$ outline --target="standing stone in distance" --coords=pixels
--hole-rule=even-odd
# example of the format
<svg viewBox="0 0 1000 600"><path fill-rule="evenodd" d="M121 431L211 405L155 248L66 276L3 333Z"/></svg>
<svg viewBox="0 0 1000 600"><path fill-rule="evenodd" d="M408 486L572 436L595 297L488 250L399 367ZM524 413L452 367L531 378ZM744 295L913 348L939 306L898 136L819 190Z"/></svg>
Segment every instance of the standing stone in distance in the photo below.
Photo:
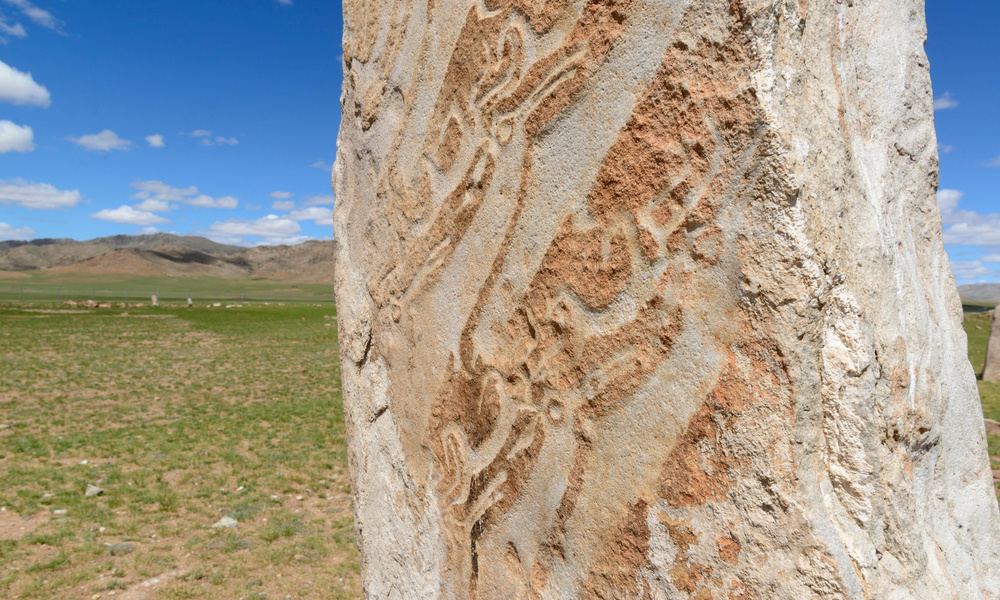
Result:
<svg viewBox="0 0 1000 600"><path fill-rule="evenodd" d="M998 311L994 308L984 370L982 375L983 381L994 382L1000 382L1000 319L998 319Z"/></svg>
<svg viewBox="0 0 1000 600"><path fill-rule="evenodd" d="M941 218L935 202L938 166L922 0L380 0L345 0L345 82L335 181L336 286L350 463L365 591L369 599L899 599L1000 599L1000 517L993 491L975 379L968 359L960 303L941 240Z"/></svg>

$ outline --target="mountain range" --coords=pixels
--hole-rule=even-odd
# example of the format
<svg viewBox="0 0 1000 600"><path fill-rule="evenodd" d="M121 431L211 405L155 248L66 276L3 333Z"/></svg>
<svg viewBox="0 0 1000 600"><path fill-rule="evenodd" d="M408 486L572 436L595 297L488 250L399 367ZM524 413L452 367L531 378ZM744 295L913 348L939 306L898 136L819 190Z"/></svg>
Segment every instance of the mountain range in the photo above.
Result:
<svg viewBox="0 0 1000 600"><path fill-rule="evenodd" d="M159 233L139 236L120 235L83 241L68 239L46 239L0 242L0 272L44 270L69 274L186 277L254 278L309 283L328 284L333 282L334 247L332 241L312 241L293 246L261 246L249 248L216 243L205 238Z"/></svg>

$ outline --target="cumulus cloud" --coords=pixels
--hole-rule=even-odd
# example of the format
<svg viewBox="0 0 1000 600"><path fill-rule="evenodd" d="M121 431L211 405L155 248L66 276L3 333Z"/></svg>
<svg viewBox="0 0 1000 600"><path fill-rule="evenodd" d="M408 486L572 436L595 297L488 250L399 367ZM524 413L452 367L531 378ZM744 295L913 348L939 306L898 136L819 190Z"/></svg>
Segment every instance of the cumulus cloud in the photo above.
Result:
<svg viewBox="0 0 1000 600"><path fill-rule="evenodd" d="M306 206L322 206L326 205L333 206L335 203L335 197L331 195L320 195L318 196L314 196L308 197L303 204Z"/></svg>
<svg viewBox="0 0 1000 600"><path fill-rule="evenodd" d="M291 210L295 208L295 201L276 201L272 203L272 209L280 211L286 211Z"/></svg>
<svg viewBox="0 0 1000 600"><path fill-rule="evenodd" d="M110 152L112 150L126 151L130 149L132 142L121 138L113 131L106 129L96 134L84 135L76 138L72 137L66 138L70 141L89 150L96 151Z"/></svg>
<svg viewBox="0 0 1000 600"><path fill-rule="evenodd" d="M0 60L0 101L21 105L33 105L47 107L51 105L51 97L49 91L43 86L37 83L30 72L21 72Z"/></svg>
<svg viewBox="0 0 1000 600"><path fill-rule="evenodd" d="M230 219L226 221L213 223L204 233L205 237L220 243L242 245L263 244L267 245L288 244L297 244L307 240L307 236L300 235L301 227L297 222L287 217L281 217L272 214L256 220Z"/></svg>
<svg viewBox="0 0 1000 600"><path fill-rule="evenodd" d="M20 126L8 120L0 120L0 153L5 153L14 151L19 152L29 152L34 149L32 128L28 126Z"/></svg>
<svg viewBox="0 0 1000 600"><path fill-rule="evenodd" d="M148 211L139 210L130 206L124 205L116 209L104 209L90 215L93 218L112 222L142 226L146 226L169 222L169 220L165 218Z"/></svg>
<svg viewBox="0 0 1000 600"><path fill-rule="evenodd" d="M968 246L1000 246L1000 213L983 214L973 211L959 209L960 202L964 195L960 190L942 189L937 193L937 202L942 214L942 219L945 226L943 239L946 244Z"/></svg>
<svg viewBox="0 0 1000 600"><path fill-rule="evenodd" d="M964 195L961 191L952 189L942 189L937 192L937 204L941 212L946 215L952 213L956 210L961 199Z"/></svg>
<svg viewBox="0 0 1000 600"><path fill-rule="evenodd" d="M970 211L963 211L963 218L947 227L944 232L944 240L946 244L970 246L1000 246L1000 214L990 214L984 215Z"/></svg>
<svg viewBox="0 0 1000 600"><path fill-rule="evenodd" d="M231 196L214 197L200 193L197 187L191 186L187 188L176 188L160 181L140 181L132 182L131 187L139 191L129 197L135 200L162 202L158 205L150 204L146 206L168 206L172 202L181 203L196 207L234 209L238 207L239 199Z"/></svg>
<svg viewBox="0 0 1000 600"><path fill-rule="evenodd" d="M238 145L239 141L235 138L232 137L228 138L221 136L217 136L213 138L205 137L202 138L202 144L206 146L221 145Z"/></svg>
<svg viewBox="0 0 1000 600"><path fill-rule="evenodd" d="M150 198L134 206L135 209L148 212L168 212L175 209L177 205L171 205L169 202L162 200Z"/></svg>
<svg viewBox="0 0 1000 600"><path fill-rule="evenodd" d="M946 92L941 96L934 99L933 106L935 111L945 110L957 108L959 104L952 96L950 92Z"/></svg>
<svg viewBox="0 0 1000 600"><path fill-rule="evenodd" d="M27 33L23 26L19 23L11 23L7 21L4 14L0 13L0 43L7 44L7 37L25 38Z"/></svg>
<svg viewBox="0 0 1000 600"><path fill-rule="evenodd" d="M318 206L314 206L299 210L293 211L287 216L296 221L312 221L319 225L332 227L333 224L332 209Z"/></svg>
<svg viewBox="0 0 1000 600"><path fill-rule="evenodd" d="M278 200L287 200L293 197L292 193L284 191L275 191L270 193L270 198Z"/></svg>
<svg viewBox="0 0 1000 600"><path fill-rule="evenodd" d="M7 4L16 8L33 22L41 26L52 30L59 31L59 23L55 17L48 11L40 8L28 0L2 0Z"/></svg>
<svg viewBox="0 0 1000 600"><path fill-rule="evenodd" d="M49 184L32 182L20 178L11 180L0 180L0 204L7 205L16 205L26 208L48 210L53 209L70 208L77 205L81 199L81 195L78 190L66 191L60 190Z"/></svg>
<svg viewBox="0 0 1000 600"><path fill-rule="evenodd" d="M144 137L150 148L164 148L165 144L163 136L159 134L155 134Z"/></svg>
<svg viewBox="0 0 1000 600"><path fill-rule="evenodd" d="M0 241L17 240L23 240L32 239L35 235L35 231L28 227L15 227L3 222L0 222Z"/></svg>
<svg viewBox="0 0 1000 600"><path fill-rule="evenodd" d="M231 145L238 145L239 143L238 139L233 137L217 136L213 136L211 130L203 129L197 129L187 134L180 134L196 138L200 138L204 146Z"/></svg>
<svg viewBox="0 0 1000 600"><path fill-rule="evenodd" d="M958 283L969 283L978 282L995 279L1000 274L982 264L981 260L972 260L968 261L955 261L951 262L952 272Z"/></svg>

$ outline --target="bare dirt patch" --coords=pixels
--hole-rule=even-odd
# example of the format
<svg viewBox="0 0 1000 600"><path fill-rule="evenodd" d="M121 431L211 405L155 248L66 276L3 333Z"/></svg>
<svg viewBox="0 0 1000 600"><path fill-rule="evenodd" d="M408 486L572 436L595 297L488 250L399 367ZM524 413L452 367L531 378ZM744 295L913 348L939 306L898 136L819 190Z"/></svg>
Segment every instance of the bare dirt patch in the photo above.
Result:
<svg viewBox="0 0 1000 600"><path fill-rule="evenodd" d="M23 517L12 511L8 509L0 511L0 540L20 540L36 531L42 525L48 521L52 516L48 513L42 512L30 517Z"/></svg>

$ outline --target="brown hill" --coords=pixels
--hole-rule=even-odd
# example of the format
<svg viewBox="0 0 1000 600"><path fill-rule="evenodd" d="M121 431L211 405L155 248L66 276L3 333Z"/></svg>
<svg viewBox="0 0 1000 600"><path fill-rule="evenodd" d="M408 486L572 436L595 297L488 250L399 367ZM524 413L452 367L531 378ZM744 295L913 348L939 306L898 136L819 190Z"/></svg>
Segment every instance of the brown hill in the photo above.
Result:
<svg viewBox="0 0 1000 600"><path fill-rule="evenodd" d="M38 240L27 242L3 242L0 246L0 272L13 272L44 269L67 274L100 274L177 277L261 278L303 283L331 284L333 276L333 241L313 241L298 245L248 248L219 244L200 237L185 237L166 234L145 236L116 236L80 242L62 239Z"/></svg>

